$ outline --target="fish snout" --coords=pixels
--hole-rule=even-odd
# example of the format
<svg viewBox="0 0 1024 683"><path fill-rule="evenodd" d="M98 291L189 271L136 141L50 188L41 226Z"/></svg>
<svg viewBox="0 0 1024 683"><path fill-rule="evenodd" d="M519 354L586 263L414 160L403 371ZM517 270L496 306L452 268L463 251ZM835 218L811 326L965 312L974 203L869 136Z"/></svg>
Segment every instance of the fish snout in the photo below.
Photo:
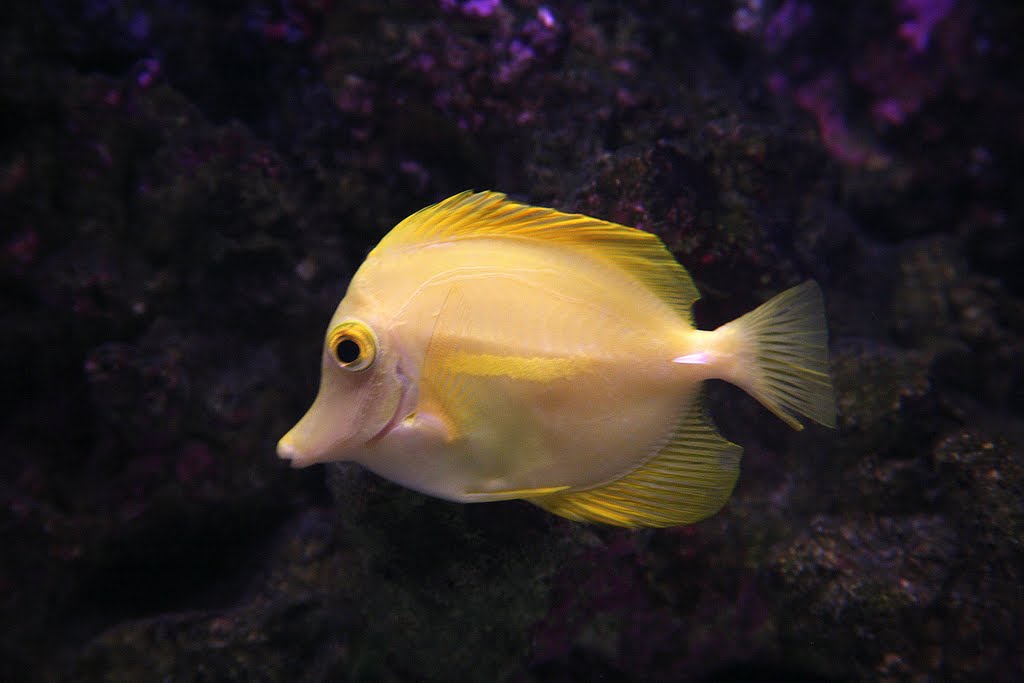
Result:
<svg viewBox="0 0 1024 683"><path fill-rule="evenodd" d="M300 468L308 466L317 461L300 451L293 441L291 431L278 441L276 452L279 458L290 461L291 466L295 468Z"/></svg>
<svg viewBox="0 0 1024 683"><path fill-rule="evenodd" d="M277 455L282 459L290 461L291 467L302 468L320 463L324 463L346 459L355 442L353 436L338 438L335 430L331 429L332 425L325 425L316 418L320 413L315 406L299 422L277 442Z"/></svg>

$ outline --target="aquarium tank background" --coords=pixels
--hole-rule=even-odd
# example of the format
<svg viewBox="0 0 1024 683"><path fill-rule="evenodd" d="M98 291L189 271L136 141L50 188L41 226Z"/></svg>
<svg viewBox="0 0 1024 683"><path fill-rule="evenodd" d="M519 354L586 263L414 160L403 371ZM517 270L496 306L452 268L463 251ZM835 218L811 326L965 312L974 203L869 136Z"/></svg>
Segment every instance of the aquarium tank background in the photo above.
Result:
<svg viewBox="0 0 1024 683"><path fill-rule="evenodd" d="M149 681L1012 681L1024 676L1024 206L1024 9L1018 1L577 0L12 0L0 6L0 357L3 455L0 468L0 681ZM369 249L400 219L425 206L468 189L501 191L520 201L642 228L660 237L697 284L696 325L711 330L806 279L821 284L827 311L838 428L793 431L741 390L717 381L705 389L710 413L725 437L745 447L737 488L721 512L696 524L640 531L569 521L522 501L461 504L425 497L348 464L289 469L274 447L316 393L325 324Z"/></svg>

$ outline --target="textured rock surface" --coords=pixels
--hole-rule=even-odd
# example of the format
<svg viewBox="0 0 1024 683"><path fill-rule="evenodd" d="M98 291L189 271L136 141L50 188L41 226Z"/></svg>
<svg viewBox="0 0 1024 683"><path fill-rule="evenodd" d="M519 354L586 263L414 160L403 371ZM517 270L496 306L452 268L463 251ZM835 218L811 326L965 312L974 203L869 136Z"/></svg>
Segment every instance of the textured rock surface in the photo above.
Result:
<svg viewBox="0 0 1024 683"><path fill-rule="evenodd" d="M5 4L0 11L0 374L4 387L0 417L0 679L7 680L795 680L1013 680L1023 670L1024 568L1024 312L1020 37L1024 18L1016 2L934 0L813 3L796 0L614 3L522 0L199 2L71 1ZM722 432L745 447L742 477L728 507L692 528L631 532L572 524L520 502L465 507L425 498L350 467L290 471L273 456L273 444L313 397L322 328L368 248L397 220L432 201L470 187L502 190L530 202L589 213L657 232L693 274L704 296L696 311L699 324L713 328L803 278L818 279L827 294L841 428L793 433L740 391L714 382L708 390Z"/></svg>

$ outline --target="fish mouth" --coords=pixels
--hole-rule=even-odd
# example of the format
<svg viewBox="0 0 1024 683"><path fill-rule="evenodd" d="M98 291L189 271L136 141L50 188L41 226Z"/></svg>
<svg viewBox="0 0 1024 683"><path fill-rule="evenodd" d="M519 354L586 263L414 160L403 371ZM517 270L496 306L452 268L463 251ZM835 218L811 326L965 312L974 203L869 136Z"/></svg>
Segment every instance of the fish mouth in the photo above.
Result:
<svg viewBox="0 0 1024 683"><path fill-rule="evenodd" d="M305 466L303 454L294 446L287 434L279 440L276 448L276 452L279 458L289 461L292 467L298 468Z"/></svg>

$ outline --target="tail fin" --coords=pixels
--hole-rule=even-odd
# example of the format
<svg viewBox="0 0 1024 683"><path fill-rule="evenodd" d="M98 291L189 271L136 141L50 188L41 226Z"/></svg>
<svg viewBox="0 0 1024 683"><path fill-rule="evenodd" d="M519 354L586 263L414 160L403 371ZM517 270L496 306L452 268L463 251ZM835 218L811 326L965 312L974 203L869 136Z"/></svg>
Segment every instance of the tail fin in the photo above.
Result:
<svg viewBox="0 0 1024 683"><path fill-rule="evenodd" d="M836 408L828 361L828 338L822 293L816 282L808 281L781 293L759 307L728 324L747 347L742 354L752 361L743 372L743 387L771 411L795 429L802 430L804 425L796 418L801 415L828 427L836 427Z"/></svg>

